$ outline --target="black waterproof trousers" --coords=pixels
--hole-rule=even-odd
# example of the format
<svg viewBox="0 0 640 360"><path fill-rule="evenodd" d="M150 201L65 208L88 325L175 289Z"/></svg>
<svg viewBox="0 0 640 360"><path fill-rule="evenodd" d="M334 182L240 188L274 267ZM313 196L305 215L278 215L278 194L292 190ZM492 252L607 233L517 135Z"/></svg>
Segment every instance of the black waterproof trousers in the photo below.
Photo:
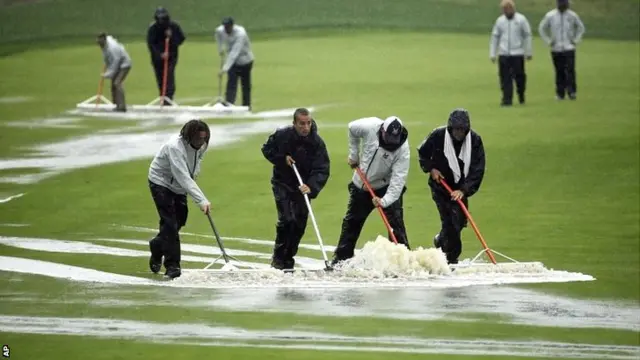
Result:
<svg viewBox="0 0 640 360"><path fill-rule="evenodd" d="M275 200L278 217L276 228L276 238L273 251L272 266L279 269L293 269L295 262L294 258L297 253L299 244L305 232L308 216L308 209L305 202L303 194L297 190L291 190L281 185L273 184L272 188Z"/></svg>
<svg viewBox="0 0 640 360"><path fill-rule="evenodd" d="M500 85L502 93L502 105L511 105L513 101L513 83L515 81L518 98L520 103L525 103L526 83L527 78L525 70L525 60L524 56L499 56L499 73Z"/></svg>
<svg viewBox="0 0 640 360"><path fill-rule="evenodd" d="M457 202L452 200L450 195L438 189L431 188L432 196L440 215L441 223L441 229L435 240L435 246L441 248L446 255L449 264L453 264L457 263L462 250L461 233L462 229L467 226L467 219L463 211ZM463 197L462 201L468 209L468 201L466 197Z"/></svg>
<svg viewBox="0 0 640 360"><path fill-rule="evenodd" d="M159 217L159 232L150 242L152 256L158 263L164 255L164 265L167 270L172 269L179 269L181 256L179 230L186 224L188 213L187 199L186 195L178 195L165 187L149 182L151 192Z"/></svg>
<svg viewBox="0 0 640 360"><path fill-rule="evenodd" d="M348 186L350 196L347 211L343 220L341 233L338 245L334 254L334 263L348 259L354 256L354 251L362 229L368 217L375 207L374 207L370 193L366 190L357 188L351 181ZM405 190L398 200L383 210L395 235L398 242L409 248L409 244L406 232L403 216L403 197ZM376 196L382 198L387 191L387 187L374 190ZM391 234L387 234L390 241L391 241Z"/></svg>
<svg viewBox="0 0 640 360"><path fill-rule="evenodd" d="M175 69L177 64L177 60L170 60L167 67L166 90L165 96L171 100L173 100L176 89L175 74ZM159 61L153 61L152 63L159 93L160 97L162 94L164 74L164 59Z"/></svg>
<svg viewBox="0 0 640 360"><path fill-rule="evenodd" d="M575 64L576 53L574 49L569 51L557 52L552 52L552 60L554 65L555 75L556 94L559 99L564 99L566 95L573 99L575 98L577 90Z"/></svg>

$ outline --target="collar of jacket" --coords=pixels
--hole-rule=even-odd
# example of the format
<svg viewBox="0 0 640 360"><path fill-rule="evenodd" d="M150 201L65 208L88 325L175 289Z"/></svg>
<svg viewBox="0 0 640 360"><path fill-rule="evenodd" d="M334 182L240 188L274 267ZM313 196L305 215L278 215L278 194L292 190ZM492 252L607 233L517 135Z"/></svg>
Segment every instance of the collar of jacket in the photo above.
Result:
<svg viewBox="0 0 640 360"><path fill-rule="evenodd" d="M295 141L304 142L308 142L315 143L315 139L317 135L317 126L315 122L315 120L313 120L311 126L310 132L307 136L303 136L299 135L295 128L295 126L291 125L290 127L291 131L291 135L290 135Z"/></svg>

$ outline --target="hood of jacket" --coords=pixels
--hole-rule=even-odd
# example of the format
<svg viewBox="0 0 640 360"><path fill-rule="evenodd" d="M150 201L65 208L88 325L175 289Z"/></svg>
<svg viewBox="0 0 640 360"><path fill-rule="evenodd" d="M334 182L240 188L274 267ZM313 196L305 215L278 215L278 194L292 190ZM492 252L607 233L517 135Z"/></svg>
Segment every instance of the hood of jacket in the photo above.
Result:
<svg viewBox="0 0 640 360"><path fill-rule="evenodd" d="M378 139L380 147L388 151L395 151L398 149L407 141L408 137L408 130L403 125L402 130L401 139L399 143L395 144L390 144L386 143L383 139L382 133L383 131L382 126L381 126L378 132Z"/></svg>

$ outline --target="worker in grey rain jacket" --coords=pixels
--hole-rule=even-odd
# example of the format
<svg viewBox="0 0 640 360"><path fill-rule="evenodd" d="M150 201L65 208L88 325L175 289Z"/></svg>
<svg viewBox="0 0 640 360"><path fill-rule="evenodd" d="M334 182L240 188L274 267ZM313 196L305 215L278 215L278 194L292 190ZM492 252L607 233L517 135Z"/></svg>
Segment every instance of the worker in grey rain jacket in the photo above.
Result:
<svg viewBox="0 0 640 360"><path fill-rule="evenodd" d="M97 42L102 50L105 67L105 72L102 74L103 78L111 79L111 93L112 101L116 104L115 111L126 112L126 104L123 84L132 66L132 62L130 57L123 45L117 41L114 37L105 33L100 33L97 38Z"/></svg>
<svg viewBox="0 0 640 360"><path fill-rule="evenodd" d="M523 14L516 12L515 3L511 0L503 0L501 3L503 14L497 18L492 30L490 44L490 58L493 63L498 62L498 71L502 95L501 106L511 106L513 97L513 82L515 81L518 98L520 105L525 103L526 84L527 80L525 68L525 60L532 60L532 33L530 25L527 19Z"/></svg>
<svg viewBox="0 0 640 360"><path fill-rule="evenodd" d="M151 163L148 174L148 179L151 192L160 220L159 227L159 233L150 242L151 255L149 265L152 272L156 273L160 271L163 255L167 278L174 278L181 275L180 262L181 255L179 231L186 223L188 213L187 194L192 197L195 202L205 214L209 214L211 204L195 181L200 171L203 157L207 150L210 138L210 131L208 125L203 121L195 119L186 123L178 134L170 138L161 148Z"/></svg>
<svg viewBox="0 0 640 360"><path fill-rule="evenodd" d="M220 77L227 73L226 97L226 101L231 104L235 104L236 100L238 78L240 78L242 86L242 106L247 106L251 111L251 92L252 88L251 79L251 73L253 68L254 56L251 47L251 43L246 29L242 26L234 23L233 18L228 17L223 20L222 25L218 26L215 31L215 36L217 44L218 52L221 57L222 67L219 73ZM225 60L223 44L227 46L227 55Z"/></svg>
<svg viewBox="0 0 640 360"><path fill-rule="evenodd" d="M367 117L350 122L348 126L349 148L348 164L353 168L359 167L365 175L375 194L373 199L357 173L355 171L348 187L350 197L346 214L343 220L340 238L334 254L333 265L353 257L355 247L365 222L372 210L376 207L381 207L389 222L397 241L409 248L409 244L406 232L403 215L403 195L406 190L406 183L410 166L410 149L408 139L408 132L399 118L394 115L383 120L376 117ZM361 144L362 152L358 153Z"/></svg>
<svg viewBox="0 0 640 360"><path fill-rule="evenodd" d="M557 8L552 10L545 14L539 25L539 33L544 42L550 46L551 54L555 72L555 78L556 100L564 100L567 95L571 100L575 100L577 96L577 86L575 65L576 61L576 45L581 41L585 31L585 27L580 18L575 12L569 9L569 0L557 0Z"/></svg>

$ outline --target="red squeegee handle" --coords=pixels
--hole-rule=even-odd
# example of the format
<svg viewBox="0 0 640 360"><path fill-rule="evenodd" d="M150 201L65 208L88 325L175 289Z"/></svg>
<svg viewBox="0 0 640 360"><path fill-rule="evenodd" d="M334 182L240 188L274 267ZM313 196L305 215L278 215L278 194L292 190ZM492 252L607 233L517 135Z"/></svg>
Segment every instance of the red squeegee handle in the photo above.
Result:
<svg viewBox="0 0 640 360"><path fill-rule="evenodd" d="M377 206L377 208L391 237L393 242L396 244L398 243L392 227L391 227L385 214L381 206ZM374 196L375 198L375 194L372 189L368 181L362 171L359 167L355 167L358 174L368 190L373 199Z"/></svg>

